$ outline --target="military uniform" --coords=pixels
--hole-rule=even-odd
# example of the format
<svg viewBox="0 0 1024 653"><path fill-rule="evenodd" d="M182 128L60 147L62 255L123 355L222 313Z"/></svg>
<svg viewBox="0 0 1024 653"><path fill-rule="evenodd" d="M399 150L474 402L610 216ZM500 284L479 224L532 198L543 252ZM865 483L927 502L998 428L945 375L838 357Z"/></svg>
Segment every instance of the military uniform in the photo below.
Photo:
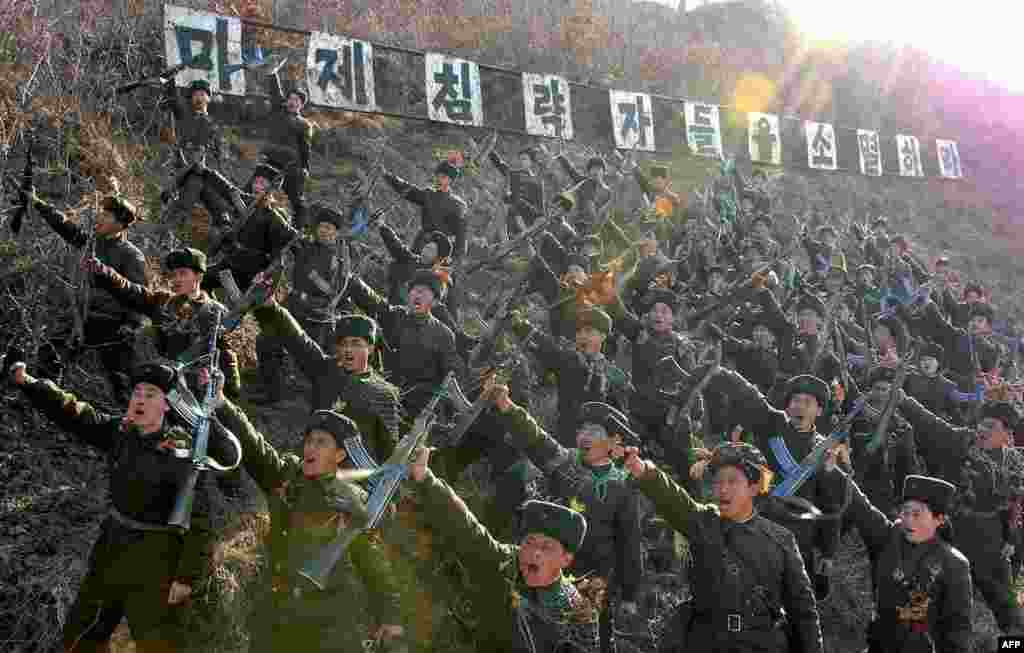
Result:
<svg viewBox="0 0 1024 653"><path fill-rule="evenodd" d="M255 428L237 406L227 401L218 411L219 418L237 434L243 445L245 468L263 491L269 503L271 521L268 548L270 569L254 614L252 633L252 651L259 653L298 649L317 652L358 653L364 651L363 642L374 625L397 623L400 611L398 588L383 548L376 542L374 533L365 532L356 537L329 575L324 589L320 590L298 575L299 570L319 556L323 550L339 533L339 515L365 510L365 497L364 490L333 476L309 479L302 474L302 461L297 455L280 453ZM309 427L327 429L339 440L345 436L313 421Z"/></svg>
<svg viewBox="0 0 1024 653"><path fill-rule="evenodd" d="M292 284L286 303L288 310L306 332L326 351L333 351L334 339L334 332L333 328L335 316L330 315L328 309L330 303L334 298L338 276L342 273L339 250L345 243L334 246L314 240L300 242L295 251Z"/></svg>
<svg viewBox="0 0 1024 653"><path fill-rule="evenodd" d="M253 314L258 321L265 336L276 341L293 355L298 362L298 367L310 379L312 387L311 405L314 410L335 410L356 422L376 461L380 462L388 458L398 440L402 413L398 389L372 368L361 374L353 374L338 365L333 353L329 353L309 336L285 309L276 304L257 308ZM340 334L347 334L343 323L339 323Z"/></svg>
<svg viewBox="0 0 1024 653"><path fill-rule="evenodd" d="M211 254L218 262L212 266L209 273L204 279L206 288L215 288L219 286L218 272L225 269L230 270L239 288L244 292L258 273L264 270L281 255L284 248L301 236L290 223L286 213L280 209L265 204L257 207L241 225ZM271 184L278 173L268 166L259 166L254 174L264 176Z"/></svg>
<svg viewBox="0 0 1024 653"><path fill-rule="evenodd" d="M141 351L136 353L147 359L158 356L172 361L192 354L201 346L203 354L217 310L226 315L227 309L202 290L196 298L173 294L166 290L151 290L143 285L132 282L105 266L95 277L97 286L108 291L122 304L153 319L153 325L143 330L142 337L150 342L140 344ZM225 376L225 392L232 397L239 397L241 384L237 356L222 336L218 344L220 355L219 368ZM205 271L205 256L193 249L173 251L167 258L168 268L201 266ZM196 390L195 375L197 370L193 367L191 387Z"/></svg>
<svg viewBox="0 0 1024 653"><path fill-rule="evenodd" d="M21 387L33 404L59 426L109 455L111 508L90 555L88 571L66 619L63 634L65 649L83 653L107 651L108 641L123 617L127 618L139 653L162 653L176 650L182 643L182 606L168 606L168 592L173 580L194 587L208 571L212 541L209 519L209 475L201 474L196 489L190 529L186 533L167 525L178 491L193 468L190 456L191 435L166 423L155 433L142 434L138 429L122 424L122 418L96 409L47 380L31 380ZM173 370L155 365L137 369L132 381L151 383L168 392L173 381ZM210 433L209 455L221 463L237 464L238 449L229 446L216 427Z"/></svg>
<svg viewBox="0 0 1024 653"><path fill-rule="evenodd" d="M579 172L564 155L559 155L557 159L566 175L570 178L574 188L576 215L576 229L583 235L592 234L597 222L604 217L597 213L612 200L613 196L612 190L605 184ZM596 157L587 161L587 170L594 166L607 168L602 158Z"/></svg>
<svg viewBox="0 0 1024 653"><path fill-rule="evenodd" d="M467 208L465 200L451 192L444 192L431 188L418 186L402 179L387 171L384 175L384 180L405 199L421 207L421 229L413 240L412 251L420 251L425 243L427 234L434 232L440 232L453 239L455 244L453 258L461 261L466 256L468 244L466 231L467 227L465 215ZM451 174L458 175L453 167Z"/></svg>
<svg viewBox="0 0 1024 653"><path fill-rule="evenodd" d="M946 354L946 362L960 389L965 392L975 391L976 377L977 372L991 372L997 369L1003 354L1001 347L992 335L977 335L953 326L940 315L937 305L929 301L922 317L911 321L910 326L930 340L942 345ZM991 325L993 314L991 307L987 305L975 305L971 315L978 314L988 317Z"/></svg>
<svg viewBox="0 0 1024 653"><path fill-rule="evenodd" d="M275 75L269 80L271 102L273 110L268 121L267 136L268 143L263 153L268 163L283 173L284 177L283 189L289 198L296 227L301 230L306 227L308 218L305 200L305 178L310 169L311 147L314 125L299 113L291 113L285 110L286 97L279 76ZM305 104L306 96L301 90L291 89L288 94L297 93Z"/></svg>
<svg viewBox="0 0 1024 653"><path fill-rule="evenodd" d="M500 653L595 653L599 650L598 607L563 576L549 587L528 588L519 573L519 546L497 541L448 485L428 471L426 478L417 485L417 495L424 518L453 550L469 572L465 575L473 584L467 597L467 604L473 606L478 625L475 635L476 649ZM527 526L522 529L525 533L538 532L555 536L558 525L541 515L533 520L549 522L533 528ZM576 514L583 527L576 529L579 543L585 538L586 522ZM570 553L579 546L569 546L567 538L557 537Z"/></svg>
<svg viewBox="0 0 1024 653"><path fill-rule="evenodd" d="M1011 563L1003 554L1002 545L1013 542L1006 519L1010 496L1024 494L1024 460L1018 450L1010 448L980 449L975 442L975 429L956 427L927 410L915 399L907 397L899 407L916 430L918 447L930 474L953 482L959 490L958 504L951 512L955 546L965 554L970 562L974 582L994 614L1001 629L1015 633L1024 632L1024 614L1011 589Z"/></svg>
<svg viewBox="0 0 1024 653"><path fill-rule="evenodd" d="M216 223L229 222L233 204L240 200L231 194L237 191L228 180L214 169L221 161L222 134L219 127L208 113L196 113L177 92L174 79L170 79L165 87L165 98L174 117L178 151L182 154L175 160L179 197L172 209L176 221L183 224L190 220L192 208L201 200ZM204 80L196 80L189 88L189 93L204 91L212 96L209 83Z"/></svg>
<svg viewBox="0 0 1024 653"><path fill-rule="evenodd" d="M609 581L613 592L621 591L621 601L634 602L643 576L641 513L638 497L628 483L628 473L612 462L599 466L584 464L581 450L562 447L522 407L516 406L501 415L500 419L510 443L525 454L549 479L549 487L560 502L577 508L587 516L588 529L581 548L576 554L572 569L577 577L594 574ZM625 416L620 413L616 425L607 424L607 404L584 403L582 413L576 413L575 423L593 422L606 426L610 437L615 432L629 431ZM606 651L612 647L610 629L603 637Z"/></svg>
<svg viewBox="0 0 1024 653"><path fill-rule="evenodd" d="M773 407L754 385L735 372L722 369L710 379L707 392L728 395L732 401L732 412L736 422L744 425L753 435L755 446L765 453L770 468L780 482L794 473L803 459L824 437L818 433L799 432L790 423L786 413ZM782 521L783 525L793 531L808 569L809 575L813 575L813 547L818 546L824 559L833 559L839 543L838 521L811 521L789 522ZM800 487L796 495L811 502L824 512L836 512L843 503L844 480L836 474L820 470ZM789 393L810 392L814 388L803 388L799 377L789 384ZM818 384L824 389L824 383L817 379Z"/></svg>
<svg viewBox="0 0 1024 653"><path fill-rule="evenodd" d="M506 219L509 234L512 238L519 233L516 218L521 218L526 227L532 226L537 219L543 217L545 209L544 181L540 176L529 170L511 168L498 153L492 150L489 156L490 160L501 173L508 178L508 190L504 199L509 208ZM523 151L533 155L533 148L529 148Z"/></svg>
<svg viewBox="0 0 1024 653"><path fill-rule="evenodd" d="M715 505L698 503L662 471L654 470L636 481L636 485L654 502L655 509L669 525L687 538L693 558L690 586L693 596L691 610L682 613L690 618L682 626L688 632L685 650L737 653L758 651L820 653L823 649L819 615L810 581L793 534L787 529L759 515L756 510L750 519L742 523L722 520Z"/></svg>
<svg viewBox="0 0 1024 653"><path fill-rule="evenodd" d="M873 653L931 653L935 651L966 653L972 650L972 610L973 594L968 560L961 552L937 536L930 541L914 544L908 541L899 522L892 522L853 484L853 496L848 515L856 525L870 554L875 594L875 617L868 631L868 652ZM930 489L914 489L924 477L907 477L908 492L904 492L904 500L923 500ZM948 507L941 508L926 500L933 512L948 512ZM946 484L938 479L926 479L929 485Z"/></svg>
<svg viewBox="0 0 1024 653"><path fill-rule="evenodd" d="M627 406L631 389L626 375L603 354L585 354L577 350L574 344L557 340L553 337L533 329L528 322L522 321L512 326L518 335L526 338L526 347L537 356L538 360L558 372L558 404L557 439L562 445L570 447L575 444L576 422L582 404L589 401L605 402L621 409ZM578 327L593 325L607 335L611 329L611 321L607 314L597 309L589 309L579 315Z"/></svg>
<svg viewBox="0 0 1024 653"><path fill-rule="evenodd" d="M431 314L417 316L410 307L390 304L358 277L352 277L346 295L381 326L388 349L394 356L385 358L385 368L389 370L389 379L401 389L405 413L414 418L430 400L449 372L459 372L463 365L455 346L455 337L451 330ZM440 296L439 288L435 295Z"/></svg>
<svg viewBox="0 0 1024 653"><path fill-rule="evenodd" d="M95 289L90 298L87 320L83 326L86 346L96 348L107 372L116 397L126 400L130 391L126 377L132 366L132 346L135 332L147 321L144 316L121 305L110 293L102 289ZM47 203L35 197L33 206L61 238L76 248L83 248L95 237L95 256L130 281L139 284L146 284L145 256L129 239L125 230L104 238L91 234ZM119 222L127 226L135 221L135 208L120 197L112 196L104 200L103 209L111 211Z"/></svg>

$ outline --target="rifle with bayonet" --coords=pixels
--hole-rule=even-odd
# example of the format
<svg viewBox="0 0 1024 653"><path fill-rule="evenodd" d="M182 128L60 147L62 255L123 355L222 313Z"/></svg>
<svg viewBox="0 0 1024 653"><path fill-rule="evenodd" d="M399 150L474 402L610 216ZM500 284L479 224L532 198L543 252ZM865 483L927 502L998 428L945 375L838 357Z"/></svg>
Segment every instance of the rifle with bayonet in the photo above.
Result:
<svg viewBox="0 0 1024 653"><path fill-rule="evenodd" d="M148 86L163 85L169 79L175 76L183 70L191 66L192 60L180 63L167 69L156 75L122 85L115 89L115 94L119 95L131 92L143 86Z"/></svg>
<svg viewBox="0 0 1024 653"><path fill-rule="evenodd" d="M365 513L359 512L358 524L344 530L330 543L324 547L316 558L307 562L297 573L319 589L325 588L334 567L344 554L348 547L363 530L376 527L400 484L409 474L409 466L416 449L425 442L437 417L437 408L441 399L449 396L451 386L455 379L454 373L450 373L417 417L411 430L398 444L389 459L373 470L362 470L347 475L352 479L367 480L372 486Z"/></svg>
<svg viewBox="0 0 1024 653"><path fill-rule="evenodd" d="M206 387L205 396L195 429L192 445L192 466L184 481L178 490L168 524L186 532L190 529L194 498L199 475L207 470L207 456L210 424L216 401L217 372L219 368L219 354L218 339L220 335L222 319L222 312L215 309L215 317L208 340L208 362L210 377Z"/></svg>

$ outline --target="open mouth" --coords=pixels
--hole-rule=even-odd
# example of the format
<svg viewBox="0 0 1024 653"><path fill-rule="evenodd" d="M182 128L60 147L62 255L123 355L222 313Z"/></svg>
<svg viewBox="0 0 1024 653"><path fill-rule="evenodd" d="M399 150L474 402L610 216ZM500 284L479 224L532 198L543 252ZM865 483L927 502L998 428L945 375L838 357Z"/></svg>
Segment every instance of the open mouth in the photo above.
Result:
<svg viewBox="0 0 1024 653"><path fill-rule="evenodd" d="M535 575L540 572L540 568L538 564L534 563L527 563L524 570L525 575Z"/></svg>

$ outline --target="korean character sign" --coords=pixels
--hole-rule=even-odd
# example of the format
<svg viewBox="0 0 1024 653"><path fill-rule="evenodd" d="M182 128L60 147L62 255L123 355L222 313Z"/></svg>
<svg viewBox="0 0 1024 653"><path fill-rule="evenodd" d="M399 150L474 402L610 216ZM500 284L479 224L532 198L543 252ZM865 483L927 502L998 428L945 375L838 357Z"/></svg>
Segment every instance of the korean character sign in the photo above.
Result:
<svg viewBox="0 0 1024 653"><path fill-rule="evenodd" d="M426 53L425 58L426 90L429 119L434 121L477 126L483 126L483 113L479 66L476 63L436 53Z"/></svg>
<svg viewBox="0 0 1024 653"><path fill-rule="evenodd" d="M523 73L522 77L526 131L532 135L569 139L573 139L573 133L570 88L566 78L555 75Z"/></svg>
<svg viewBox="0 0 1024 653"><path fill-rule="evenodd" d="M719 109L718 105L692 102L685 102L684 106L687 140L691 152L696 155L722 159L722 153Z"/></svg>
<svg viewBox="0 0 1024 653"><path fill-rule="evenodd" d="M837 149L835 132L833 125L827 123L809 122L804 122L808 153L808 166L813 169L828 170L837 170Z"/></svg>
<svg viewBox="0 0 1024 653"><path fill-rule="evenodd" d="M883 168L880 144L879 132L863 129L858 129L857 133L858 137L858 144L861 174L878 177L882 176Z"/></svg>
<svg viewBox="0 0 1024 653"><path fill-rule="evenodd" d="M917 137L906 135L897 135L896 139L898 151L900 176L920 177L923 176L922 164L920 153L920 145Z"/></svg>
<svg viewBox="0 0 1024 653"><path fill-rule="evenodd" d="M338 108L366 111L374 111L377 107L375 102L372 45L368 42L351 39L323 32L312 32L309 38L306 71L310 100L314 104Z"/></svg>
<svg viewBox="0 0 1024 653"><path fill-rule="evenodd" d="M616 147L622 149L633 149L645 151L655 151L653 114L650 95L625 91L609 90L609 97L614 135Z"/></svg>
<svg viewBox="0 0 1024 653"><path fill-rule="evenodd" d="M936 139L936 148L941 178L962 179L963 175L957 142L949 140Z"/></svg>
<svg viewBox="0 0 1024 653"><path fill-rule="evenodd" d="M748 144L751 160L755 162L777 165L781 165L781 143L779 117L773 114L750 112L748 116Z"/></svg>
<svg viewBox="0 0 1024 653"><path fill-rule="evenodd" d="M246 90L245 72L242 67L241 22L237 17L226 17L172 5L164 5L165 60L168 66L191 62L191 67L179 72L175 79L177 86L184 87L199 79L209 81L212 91L230 95L244 95Z"/></svg>

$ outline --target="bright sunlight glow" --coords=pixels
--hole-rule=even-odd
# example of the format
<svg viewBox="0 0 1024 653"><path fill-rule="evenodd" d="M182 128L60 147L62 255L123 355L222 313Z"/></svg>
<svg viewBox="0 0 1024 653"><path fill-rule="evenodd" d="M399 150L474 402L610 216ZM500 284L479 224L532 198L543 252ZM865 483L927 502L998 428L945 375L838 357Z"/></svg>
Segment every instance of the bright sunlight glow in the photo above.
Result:
<svg viewBox="0 0 1024 653"><path fill-rule="evenodd" d="M949 0L861 0L854 2L827 0L780 0L809 39L893 42L898 45L907 44L917 47L973 76L985 77L1018 93L1024 93L1024 69L1020 64L1021 40L1024 27L1024 4L1018 0L976 0L968 3Z"/></svg>

